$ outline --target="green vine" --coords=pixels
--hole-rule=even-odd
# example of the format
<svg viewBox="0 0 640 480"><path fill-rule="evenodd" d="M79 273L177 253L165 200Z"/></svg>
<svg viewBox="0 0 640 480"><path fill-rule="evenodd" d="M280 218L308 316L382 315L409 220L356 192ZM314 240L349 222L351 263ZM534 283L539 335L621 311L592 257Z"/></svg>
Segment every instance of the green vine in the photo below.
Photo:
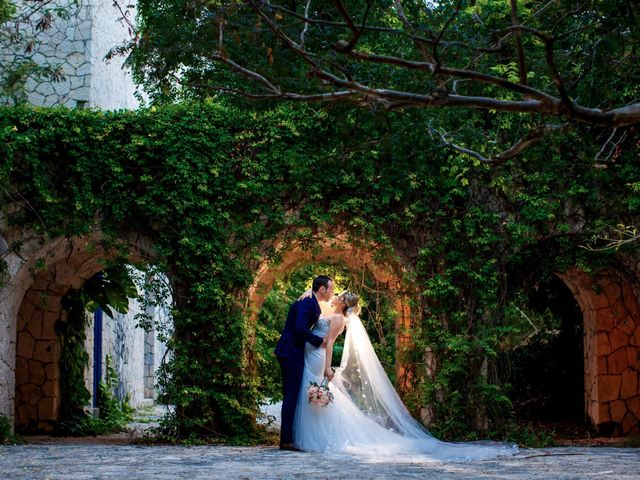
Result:
<svg viewBox="0 0 640 480"><path fill-rule="evenodd" d="M107 432L121 431L132 418L133 409L128 405L128 398L118 400L113 393L118 386L119 382L119 378L113 366L111 356L107 355L105 361L105 379L99 383L99 399L98 404L100 415L99 420L101 429Z"/></svg>
<svg viewBox="0 0 640 480"><path fill-rule="evenodd" d="M81 289L72 289L62 298L62 307L66 315L66 321L58 322L58 333L62 347L61 351L60 368L61 373L60 388L62 396L58 422L55 430L59 434L82 435L95 435L122 430L131 418L131 411L126 399L120 401L114 398L113 393L118 384L118 378L110 356L106 355L105 377L104 381L100 380L98 404L100 418L94 418L85 410L92 396L85 386L84 375L89 365L89 356L85 348L87 327L89 326L89 316L87 312L100 308L110 313L109 303L123 313L127 312L128 303L125 291L132 295L132 283L124 267L113 267L87 280Z"/></svg>
<svg viewBox="0 0 640 480"><path fill-rule="evenodd" d="M88 434L85 427L86 421L89 417L83 408L89 404L91 396L84 383L84 374L89 362L89 356L85 348L86 330L89 323L81 290L72 290L62 299L62 307L66 314L66 322L60 322L58 333L62 344L60 364L60 390L62 396L57 429L60 433L83 434Z"/></svg>
<svg viewBox="0 0 640 480"><path fill-rule="evenodd" d="M403 266L402 281L413 294L412 349L405 355L412 368L415 387L405 399L416 415L425 404L433 408L432 430L447 439L487 435L477 413L484 412L494 436L507 436L510 407L508 388L493 371L506 339L527 336L526 326L514 324L509 309L541 274L553 275L573 266L592 273L610 267L624 269L624 255L637 255L637 244L624 245L619 252L590 252L581 248L609 225L638 223L640 204L634 187L640 180L638 146L630 141L620 146L621 156L606 169L593 167L599 146L586 131L569 134L529 149L524 158L491 169L467 157L444 151L426 136L414 136L408 143L406 133L425 122L424 112L370 113L282 106L260 110L211 102L150 108L134 112L109 113L77 110L12 108L0 111L0 201L17 208L3 212L11 225L27 225L46 238L87 236L98 230L103 249L135 250L129 239L142 235L154 245L153 267L166 274L171 286L173 326L167 341L172 354L159 379L166 400L177 408L163 423L166 435L179 439L251 442L261 439L255 421L262 393L250 358L255 330L245 309L248 291L263 260L276 258L294 242L313 248L316 239L346 232L351 241L369 246L378 260ZM83 354L71 347L62 355L79 370ZM80 392L72 376L66 378L63 392ZM430 371L424 356L427 350L438 360ZM71 405L83 405L83 393L76 393ZM458 112L447 120L464 119Z"/></svg>

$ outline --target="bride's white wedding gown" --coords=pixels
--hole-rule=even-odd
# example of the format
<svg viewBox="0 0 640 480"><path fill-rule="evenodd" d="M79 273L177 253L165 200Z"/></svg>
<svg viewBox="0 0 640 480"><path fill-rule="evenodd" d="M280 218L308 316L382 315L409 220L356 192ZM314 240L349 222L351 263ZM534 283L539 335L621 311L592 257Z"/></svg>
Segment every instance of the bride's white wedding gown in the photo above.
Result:
<svg viewBox="0 0 640 480"><path fill-rule="evenodd" d="M381 459L388 458L428 461L460 461L484 459L516 453L518 449L514 445L466 443L446 443L433 438L424 427L411 416L392 386L374 351L365 328L357 315L350 315L347 321L347 329L341 365L329 386L334 396L334 401L325 407L310 405L306 396L310 382L322 383L323 377L326 349L306 344L304 373L294 420L294 445L305 451L361 454ZM311 331L316 335L325 337L329 330L329 321L322 316Z"/></svg>

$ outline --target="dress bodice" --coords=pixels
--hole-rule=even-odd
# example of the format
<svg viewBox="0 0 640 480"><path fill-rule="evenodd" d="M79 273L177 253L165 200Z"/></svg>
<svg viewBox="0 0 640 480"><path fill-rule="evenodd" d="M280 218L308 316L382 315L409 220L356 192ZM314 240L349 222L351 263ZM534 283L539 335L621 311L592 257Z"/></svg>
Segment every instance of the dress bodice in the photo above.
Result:
<svg viewBox="0 0 640 480"><path fill-rule="evenodd" d="M314 335L316 335L320 337L324 337L328 334L330 325L330 321L324 316L320 316L318 320L313 327L311 331Z"/></svg>

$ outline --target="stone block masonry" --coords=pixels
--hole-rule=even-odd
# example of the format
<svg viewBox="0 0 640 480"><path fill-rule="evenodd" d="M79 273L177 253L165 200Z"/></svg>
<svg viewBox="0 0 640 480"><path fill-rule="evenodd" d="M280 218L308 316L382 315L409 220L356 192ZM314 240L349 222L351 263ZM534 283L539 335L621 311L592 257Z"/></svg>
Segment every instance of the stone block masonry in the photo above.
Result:
<svg viewBox="0 0 640 480"><path fill-rule="evenodd" d="M126 27L119 19L121 15L110 0L84 0L80 2L69 0L55 0L44 8L60 8L68 14L63 17L54 13L52 25L44 31L36 32L32 25L23 25L21 30L24 40L16 44L0 43L0 68L9 66L15 61L27 61L59 71L60 76L57 82L50 78L33 75L26 81L23 92L13 98L0 98L0 103L12 104L21 99L35 106L51 106L62 105L72 108L94 107L102 109L136 109L140 104L135 95L136 88L131 75L124 67L124 58L118 56L107 62L104 58L110 50L128 40L131 36ZM18 1L18 8L33 8L32 2ZM31 51L25 51L25 46L32 41Z"/></svg>
<svg viewBox="0 0 640 480"><path fill-rule="evenodd" d="M640 306L631 285L615 272L603 272L595 278L575 270L561 276L572 291L583 312L584 318L586 414L600 433L607 435L640 435Z"/></svg>

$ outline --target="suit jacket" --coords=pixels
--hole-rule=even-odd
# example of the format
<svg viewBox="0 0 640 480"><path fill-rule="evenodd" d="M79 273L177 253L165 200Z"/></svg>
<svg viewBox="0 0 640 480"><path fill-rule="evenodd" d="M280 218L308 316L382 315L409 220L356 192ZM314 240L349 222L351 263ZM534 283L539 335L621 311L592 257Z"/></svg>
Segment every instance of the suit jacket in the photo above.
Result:
<svg viewBox="0 0 640 480"><path fill-rule="evenodd" d="M305 343L308 342L317 348L321 346L323 338L315 335L310 332L311 327L315 324L321 314L321 310L318 302L314 295L313 296L294 302L291 306L280 338L275 349L275 354L279 357L295 360L298 359L302 361L304 357L304 353Z"/></svg>

